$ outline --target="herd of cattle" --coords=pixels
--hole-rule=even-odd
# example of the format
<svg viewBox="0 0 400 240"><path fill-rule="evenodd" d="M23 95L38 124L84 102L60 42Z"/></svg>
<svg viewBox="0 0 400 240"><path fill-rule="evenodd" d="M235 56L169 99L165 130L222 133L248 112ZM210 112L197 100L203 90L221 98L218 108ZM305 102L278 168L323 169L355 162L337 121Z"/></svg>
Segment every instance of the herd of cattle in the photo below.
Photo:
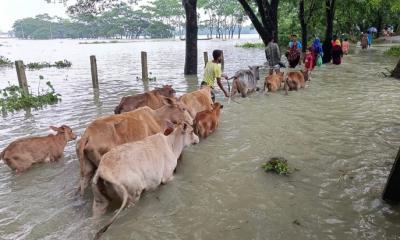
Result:
<svg viewBox="0 0 400 240"><path fill-rule="evenodd" d="M134 96L123 97L115 110L115 114L99 118L90 123L76 144L76 151L80 165L80 173L79 190L82 196L90 183L93 194L93 216L99 216L105 213L112 200L122 201L120 208L110 221L96 234L95 239L99 238L107 229L126 206L135 204L143 191L151 190L171 180L184 146L199 143L199 137L205 138L215 131L218 126L222 106L219 102L213 103L211 99L211 87L205 87L193 92L185 94L176 99L174 89L169 84L160 88ZM53 162L62 157L67 142L77 138L69 126L63 125L59 127L49 127L57 133L42 137L31 137L19 139L13 142L0 153L0 158L13 170L19 173L29 169L32 164L40 162ZM270 75L265 78L264 89L273 92L283 88L291 90L296 90L305 86L305 80L302 72L289 72L285 78L283 73ZM259 67L250 67L250 71L238 72L235 76L234 83L232 87L231 96L238 92L245 96L250 92L255 90L259 79Z"/></svg>

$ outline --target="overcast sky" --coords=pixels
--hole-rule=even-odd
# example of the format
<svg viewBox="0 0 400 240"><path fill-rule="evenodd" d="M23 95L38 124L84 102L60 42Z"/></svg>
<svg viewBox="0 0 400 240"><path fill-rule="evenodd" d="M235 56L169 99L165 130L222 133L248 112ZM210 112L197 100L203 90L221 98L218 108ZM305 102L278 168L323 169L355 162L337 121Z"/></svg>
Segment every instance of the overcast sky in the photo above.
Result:
<svg viewBox="0 0 400 240"><path fill-rule="evenodd" d="M43 0L0 0L0 31L6 32L11 30L13 24L15 20L27 17L33 17L39 14L46 13L52 16L56 15L62 17L68 16L65 14L66 8L63 4L49 4Z"/></svg>

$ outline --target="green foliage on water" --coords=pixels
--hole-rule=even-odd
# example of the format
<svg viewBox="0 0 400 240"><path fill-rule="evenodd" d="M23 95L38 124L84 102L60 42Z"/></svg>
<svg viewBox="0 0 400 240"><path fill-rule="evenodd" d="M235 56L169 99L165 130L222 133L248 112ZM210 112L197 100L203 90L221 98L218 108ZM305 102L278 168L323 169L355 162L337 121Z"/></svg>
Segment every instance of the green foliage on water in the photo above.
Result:
<svg viewBox="0 0 400 240"><path fill-rule="evenodd" d="M111 40L113 41L101 41L85 42L79 42L79 44L102 44L117 43L124 43L116 40Z"/></svg>
<svg viewBox="0 0 400 240"><path fill-rule="evenodd" d="M235 47L248 48L265 48L265 47L264 43L255 43L247 42L243 44L236 44Z"/></svg>
<svg viewBox="0 0 400 240"><path fill-rule="evenodd" d="M62 60L54 62L54 64L50 64L49 62L35 62L26 64L26 67L31 70L35 70L39 69L52 67L61 68L67 68L72 66L72 63L69 61L65 59L63 60Z"/></svg>
<svg viewBox="0 0 400 240"><path fill-rule="evenodd" d="M389 56L393 56L397 57L400 56L400 46L394 46L384 52L385 55Z"/></svg>
<svg viewBox="0 0 400 240"><path fill-rule="evenodd" d="M6 67L13 66L13 64L11 60L3 56L0 56L0 67Z"/></svg>
<svg viewBox="0 0 400 240"><path fill-rule="evenodd" d="M40 69L50 67L51 67L51 64L47 62L34 62L26 64L26 68L31 69L29 70Z"/></svg>
<svg viewBox="0 0 400 240"><path fill-rule="evenodd" d="M73 66L71 65L73 64L69 61L65 59L64 60L56 61L53 66L57 68L65 68Z"/></svg>
<svg viewBox="0 0 400 240"><path fill-rule="evenodd" d="M29 93L25 93L22 88L14 85L5 88L0 90L0 107L2 112L12 111L16 111L21 109L32 108L37 109L42 107L46 105L49 105L57 103L61 101L60 94L55 93L55 91L50 81L46 82L47 90L43 90L36 95Z"/></svg>
<svg viewBox="0 0 400 240"><path fill-rule="evenodd" d="M273 157L267 162L262 165L262 168L267 172L274 172L280 175L288 175L292 173L292 171L290 170L286 159L279 157Z"/></svg>

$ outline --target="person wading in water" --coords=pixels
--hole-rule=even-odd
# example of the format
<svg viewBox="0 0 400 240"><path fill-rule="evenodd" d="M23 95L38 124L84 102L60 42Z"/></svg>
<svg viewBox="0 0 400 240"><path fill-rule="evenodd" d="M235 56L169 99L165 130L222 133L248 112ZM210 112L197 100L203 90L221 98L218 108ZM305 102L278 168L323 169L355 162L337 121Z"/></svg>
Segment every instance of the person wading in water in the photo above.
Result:
<svg viewBox="0 0 400 240"><path fill-rule="evenodd" d="M288 50L286 54L289 63L289 67L291 68L295 68L300 62L300 52L302 48L302 44L298 41L297 42L297 37L294 33L292 36L291 34L291 41L289 42L289 46Z"/></svg>
<svg viewBox="0 0 400 240"><path fill-rule="evenodd" d="M212 56L213 54L213 60L208 62L207 62L206 66L204 70L204 75L203 80L201 83L201 87L203 86L207 86L211 87L211 91L212 101L215 102L215 94L214 90L215 80L216 80L219 87L224 93L225 97L229 97L228 93L227 92L224 88L221 82L221 77L228 79L227 75L226 74L222 74L221 61L222 63L222 51L220 50L214 50Z"/></svg>

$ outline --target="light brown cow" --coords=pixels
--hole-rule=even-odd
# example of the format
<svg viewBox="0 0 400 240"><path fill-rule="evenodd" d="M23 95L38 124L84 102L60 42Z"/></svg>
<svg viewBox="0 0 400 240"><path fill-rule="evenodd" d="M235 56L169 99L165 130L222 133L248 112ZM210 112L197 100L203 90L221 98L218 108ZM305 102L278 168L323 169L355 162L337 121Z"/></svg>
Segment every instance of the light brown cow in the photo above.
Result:
<svg viewBox="0 0 400 240"><path fill-rule="evenodd" d="M154 134L162 132L166 129L166 120L173 123L184 122L193 123L193 119L188 112L185 105L173 98L165 98L166 105L156 110L146 107L142 107L134 111L105 117L97 119L91 123L89 125L80 139L77 144L77 153L80 163L80 188L81 194L83 194L99 163L102 156L114 147L128 142L137 141Z"/></svg>
<svg viewBox="0 0 400 240"><path fill-rule="evenodd" d="M265 79L264 88L264 92L266 88L267 88L269 92L275 92L280 89L283 82L284 76L284 72L280 72L277 74L268 75Z"/></svg>
<svg viewBox="0 0 400 240"><path fill-rule="evenodd" d="M103 187L112 188L118 199L122 200L122 204L117 212L107 224L100 230L96 234L95 239L99 239L103 233L107 230L127 204L134 205L139 199L142 192L156 189L161 184L165 184L173 179L173 172L177 165L177 160L184 147L199 142L199 138L194 133L192 127L186 124L179 124L170 135L166 136L160 133L148 137L140 141L123 144L114 148L103 156L93 179L92 188L94 197L93 204L93 216L99 216L106 212L109 202L110 196L103 194L108 191Z"/></svg>
<svg viewBox="0 0 400 240"><path fill-rule="evenodd" d="M204 86L199 90L189 93L185 94L179 98L180 101L186 105L193 119L196 115L199 112L206 110L212 110L212 107L213 103L211 97L211 88L207 86Z"/></svg>
<svg viewBox="0 0 400 240"><path fill-rule="evenodd" d="M157 88L151 91L136 95L132 96L123 97L120 102L118 106L115 108L114 113L117 114L124 112L132 111L140 107L147 106L154 110L164 106L165 100L164 102L163 97L174 97L176 92L171 85L165 85L161 88Z"/></svg>
<svg viewBox="0 0 400 240"><path fill-rule="evenodd" d="M305 86L305 79L303 70L299 70L301 71L292 72L288 72L286 77L285 80L285 86L287 83L287 86L290 91L292 90L296 90L296 91L301 88L304 88ZM286 86L285 87L286 89Z"/></svg>
<svg viewBox="0 0 400 240"><path fill-rule="evenodd" d="M194 126L195 132L198 136L202 138L206 138L212 133L215 131L219 124L220 114L221 110L224 106L217 102L213 105L213 110L207 110L197 113L196 117L194 121Z"/></svg>
<svg viewBox="0 0 400 240"><path fill-rule="evenodd" d="M51 129L57 132L57 134L40 137L28 137L19 139L13 142L0 153L0 159L3 159L9 167L17 172L22 172L28 169L32 164L42 162L52 162L57 160L63 156L64 149L68 141L76 139L76 135L72 132L71 128L63 124L60 128L50 126Z"/></svg>

